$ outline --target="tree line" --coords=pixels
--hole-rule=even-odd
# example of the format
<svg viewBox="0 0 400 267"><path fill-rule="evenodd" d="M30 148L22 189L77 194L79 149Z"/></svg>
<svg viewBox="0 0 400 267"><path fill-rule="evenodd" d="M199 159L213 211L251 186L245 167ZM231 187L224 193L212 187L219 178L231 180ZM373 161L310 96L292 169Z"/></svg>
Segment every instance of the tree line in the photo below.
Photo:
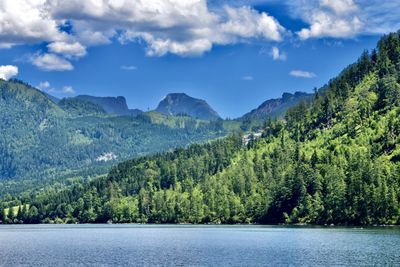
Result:
<svg viewBox="0 0 400 267"><path fill-rule="evenodd" d="M316 92L312 101L301 103L287 112L284 120L267 120L263 127L263 137L244 146L240 134L201 145L193 145L188 148L127 161L115 166L107 176L72 185L67 188L50 188L36 194L17 197L9 196L2 201L4 223L36 223L40 222L87 223L113 222L126 223L294 223L357 225L386 224L400 224L400 31L383 37L372 52L365 51L357 62L344 69L342 73Z"/></svg>

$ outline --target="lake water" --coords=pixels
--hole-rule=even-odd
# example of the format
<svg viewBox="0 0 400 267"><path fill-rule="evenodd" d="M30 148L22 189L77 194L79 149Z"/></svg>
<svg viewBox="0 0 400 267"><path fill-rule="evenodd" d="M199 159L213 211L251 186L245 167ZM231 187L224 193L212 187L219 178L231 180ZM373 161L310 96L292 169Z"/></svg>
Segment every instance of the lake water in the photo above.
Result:
<svg viewBox="0 0 400 267"><path fill-rule="evenodd" d="M125 266L129 265L162 266L306 266L344 266L400 266L400 228L379 228L363 229L341 228L315 228L264 226L179 226L168 225L162 226L150 225L4 225L0 227L0 266Z"/></svg>

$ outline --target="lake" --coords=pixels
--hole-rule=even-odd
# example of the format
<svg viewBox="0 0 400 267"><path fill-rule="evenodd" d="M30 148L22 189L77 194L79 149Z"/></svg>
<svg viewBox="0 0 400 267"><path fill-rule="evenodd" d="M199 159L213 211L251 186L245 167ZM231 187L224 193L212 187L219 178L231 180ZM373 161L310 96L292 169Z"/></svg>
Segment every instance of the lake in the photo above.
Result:
<svg viewBox="0 0 400 267"><path fill-rule="evenodd" d="M330 227L322 228L289 227L275 226L192 226L170 225L3 225L0 228L0 266L125 266L129 265L162 266L285 266L325 266L329 265L362 266L400 266L400 229L391 227L363 229Z"/></svg>

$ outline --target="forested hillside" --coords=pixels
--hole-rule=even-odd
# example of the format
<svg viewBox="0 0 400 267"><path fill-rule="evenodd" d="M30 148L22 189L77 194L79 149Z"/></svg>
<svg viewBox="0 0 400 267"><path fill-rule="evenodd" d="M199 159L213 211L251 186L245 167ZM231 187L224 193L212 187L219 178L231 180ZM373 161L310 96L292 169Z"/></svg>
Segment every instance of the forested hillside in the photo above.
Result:
<svg viewBox="0 0 400 267"><path fill-rule="evenodd" d="M109 167L121 161L134 157L142 156L185 146L192 143L205 141L223 136L228 134L221 123L196 120L192 118L183 116L179 117L160 116L158 122L153 122L151 114L143 114L138 117L109 115L100 105L78 98L67 98L55 103L44 93L20 81L15 80L9 81L0 80L0 111L1 115L0 126L0 196L6 193L16 193L55 179L61 182L67 177L88 176L107 173ZM21 178L25 181L17 184Z"/></svg>
<svg viewBox="0 0 400 267"><path fill-rule="evenodd" d="M301 103L287 112L284 120L271 120L265 124L263 137L250 143L244 148L240 136L234 136L205 145L194 145L187 149L127 161L116 166L107 176L63 189L49 189L34 195L23 195L18 198L7 197L2 201L3 222L11 223L64 222L132 222L173 223L288 223L339 224L369 225L374 224L400 224L400 31L383 37L379 42L376 50L363 53L357 62L344 69L342 73L316 92L310 103Z"/></svg>
<svg viewBox="0 0 400 267"><path fill-rule="evenodd" d="M126 101L125 97L121 96L115 97L98 97L86 95L79 95L73 98L74 99L78 99L82 100L98 105L104 109L104 111L110 114L122 115L133 116L140 114L142 111L138 109L129 109L127 104Z"/></svg>

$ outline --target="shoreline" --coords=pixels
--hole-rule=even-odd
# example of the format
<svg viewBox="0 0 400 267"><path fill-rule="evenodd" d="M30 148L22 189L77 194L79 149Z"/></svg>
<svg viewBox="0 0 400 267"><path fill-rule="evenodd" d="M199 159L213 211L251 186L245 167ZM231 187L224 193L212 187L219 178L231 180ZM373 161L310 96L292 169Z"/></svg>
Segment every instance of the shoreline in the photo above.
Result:
<svg viewBox="0 0 400 267"><path fill-rule="evenodd" d="M400 228L400 225L328 225L306 224L190 224L182 223L178 224L168 223L40 223L36 224L0 224L0 227L5 226L132 226L147 227L145 226L154 227L222 227L241 227L278 228L293 228L324 229L345 228L354 229L387 228L385 229L394 228Z"/></svg>

